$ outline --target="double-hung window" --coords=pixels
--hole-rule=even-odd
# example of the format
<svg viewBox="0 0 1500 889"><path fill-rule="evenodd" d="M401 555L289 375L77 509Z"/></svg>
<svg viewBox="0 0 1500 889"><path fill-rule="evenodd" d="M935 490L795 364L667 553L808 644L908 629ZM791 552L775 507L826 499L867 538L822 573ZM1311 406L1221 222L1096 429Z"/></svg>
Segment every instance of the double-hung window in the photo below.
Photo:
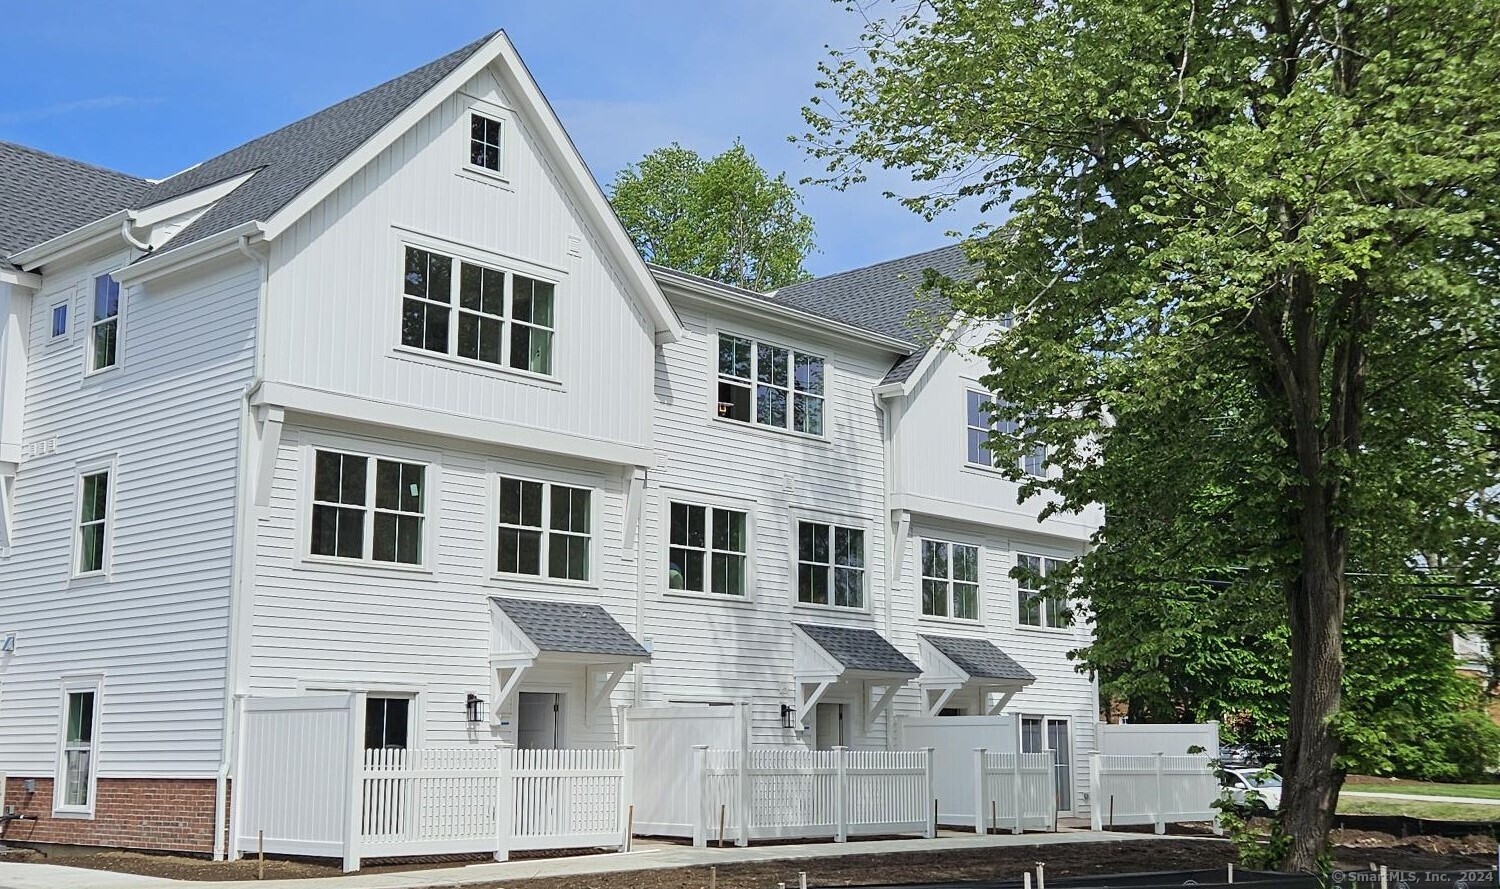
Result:
<svg viewBox="0 0 1500 889"><path fill-rule="evenodd" d="M998 458L987 446L992 434L1015 437L1024 433L1024 427L1013 418L999 419L992 412L997 403L989 393L976 390L967 390L966 415L967 463L994 469L1000 465ZM1037 477L1045 477L1046 446L1037 444L1019 457L1019 466L1025 474Z"/></svg>
<svg viewBox="0 0 1500 889"><path fill-rule="evenodd" d="M97 725L99 684L96 680L85 683L65 680L62 701L60 749L58 767L58 785L54 806L56 812L88 813L92 811L97 753Z"/></svg>
<svg viewBox="0 0 1500 889"><path fill-rule="evenodd" d="M427 467L423 464L376 458L329 450L315 451L310 553L318 556L415 565L423 563L424 547Z"/></svg>
<svg viewBox="0 0 1500 889"><path fill-rule="evenodd" d="M729 334L720 334L718 352L718 417L818 436L823 435L825 411L825 363L823 358Z"/></svg>
<svg viewBox="0 0 1500 889"><path fill-rule="evenodd" d="M586 581L590 579L591 525L592 492L588 489L506 477L499 479L497 569L499 573L549 577L563 580Z"/></svg>
<svg viewBox="0 0 1500 889"><path fill-rule="evenodd" d="M922 614L929 616L979 620L979 548L975 546L925 539L920 542L922 601Z"/></svg>
<svg viewBox="0 0 1500 889"><path fill-rule="evenodd" d="M79 509L77 526L75 571L79 575L102 573L106 570L109 529L111 486L111 473L107 469L82 474L79 486Z"/></svg>
<svg viewBox="0 0 1500 889"><path fill-rule="evenodd" d="M1047 578L1061 570L1064 563L1060 560L1030 555L1018 555L1015 576L1017 580L1019 621L1022 625L1059 628L1070 626L1072 615L1065 592L1045 591Z"/></svg>
<svg viewBox="0 0 1500 889"><path fill-rule="evenodd" d="M731 509L673 502L670 506L670 540L668 560L668 585L670 589L744 597L747 591L748 513Z"/></svg>
<svg viewBox="0 0 1500 889"><path fill-rule="evenodd" d="M865 560L864 532L858 529L801 520L798 525L798 601L803 603L858 608L864 607Z"/></svg>
<svg viewBox="0 0 1500 889"><path fill-rule="evenodd" d="M406 347L460 358L475 362L545 375L552 374L556 284L454 258L435 251L406 246L404 264L401 344Z"/></svg>
<svg viewBox="0 0 1500 889"><path fill-rule="evenodd" d="M92 319L90 331L89 358L88 369L92 372L114 367L118 362L118 349L120 294L120 285L108 274L95 277Z"/></svg>

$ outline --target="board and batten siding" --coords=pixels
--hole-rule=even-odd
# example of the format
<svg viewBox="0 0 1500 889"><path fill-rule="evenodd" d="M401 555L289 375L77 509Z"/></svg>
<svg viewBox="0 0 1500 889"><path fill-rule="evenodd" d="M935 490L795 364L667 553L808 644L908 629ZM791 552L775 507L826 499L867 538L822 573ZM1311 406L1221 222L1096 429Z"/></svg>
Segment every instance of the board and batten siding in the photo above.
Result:
<svg viewBox="0 0 1500 889"><path fill-rule="evenodd" d="M750 323L727 315L716 317L686 301L674 301L688 334L681 342L662 347L656 373L656 444L659 465L650 472L641 540L646 609L643 634L653 642L653 660L645 672L643 703L662 704L672 701L752 701L753 741L762 744L794 744L799 737L781 726L779 704L795 705L792 622L827 623L886 631L884 466L881 418L870 391L889 367L889 357L769 321ZM802 350L826 358L826 441L717 418L717 338L720 331ZM751 513L750 595L744 600L667 591L668 504L675 499L724 505ZM798 512L864 528L867 546L867 609L860 610L796 604L794 535ZM880 747L886 744L882 728L877 738L855 737L858 744Z"/></svg>
<svg viewBox="0 0 1500 889"><path fill-rule="evenodd" d="M259 695L289 695L321 690L369 689L419 694L416 742L438 745L511 739L511 732L466 723L465 696L471 692L490 702L491 596L597 602L627 629L634 629L636 594L635 546L622 546L627 480L622 472L498 449L490 453L461 448L417 432L301 424L289 419L280 443L269 506L258 525L248 692ZM425 540L429 560L422 568L320 561L308 558L313 450L320 447L384 458L427 462ZM561 583L540 579L495 576L494 481L500 474L593 488L594 516L592 579L588 584ZM614 744L612 713L584 715L582 668L551 670L542 665L527 674L521 690L568 690L565 730L569 745Z"/></svg>
<svg viewBox="0 0 1500 889"><path fill-rule="evenodd" d="M32 306L25 429L28 442L56 441L56 449L22 462L15 485L15 543L0 564L0 629L18 633L17 651L4 666L0 719L0 763L11 776L51 776L56 768L62 676L104 675L97 775L104 777L213 777L221 754L237 464L244 391L252 372L259 271L247 261L122 290L118 369L84 377L94 278L128 261L122 253L48 274ZM108 578L73 578L78 470L113 462ZM50 336L51 308L61 300L70 305L69 333L56 341Z"/></svg>
<svg viewBox="0 0 1500 889"><path fill-rule="evenodd" d="M272 246L270 324L279 334L269 340L267 378L312 388L638 446L650 445L653 328L623 286L623 277L575 205L518 111L501 112L505 128L505 182L466 168L470 107L477 98L488 103L484 110L513 107L490 72L484 70L287 230ZM407 242L452 254L467 253L495 267L557 279L553 380L543 380L492 367L399 348L404 247Z"/></svg>
<svg viewBox="0 0 1500 889"><path fill-rule="evenodd" d="M1085 542L1102 521L1102 511L1093 508L1078 514L1062 514L1037 523L1045 501L1039 496L1018 504L1019 485L1002 477L997 470L967 464L967 391L985 389L978 380L990 372L987 361L973 351L989 337L1000 334L997 326L972 327L951 344L928 356L932 366L916 383L912 393L904 399L893 441L893 478L895 494L917 498L933 513L958 515L976 506L985 510L987 522Z"/></svg>

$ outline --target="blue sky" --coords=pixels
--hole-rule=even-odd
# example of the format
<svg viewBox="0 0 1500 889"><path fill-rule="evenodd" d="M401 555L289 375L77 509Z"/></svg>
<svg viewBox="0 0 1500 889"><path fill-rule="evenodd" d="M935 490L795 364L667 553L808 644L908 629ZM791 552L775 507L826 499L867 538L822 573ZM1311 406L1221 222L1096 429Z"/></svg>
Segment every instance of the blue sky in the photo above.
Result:
<svg viewBox="0 0 1500 889"><path fill-rule="evenodd" d="M253 5L162 0L148 4L72 0L29 5L10 20L5 63L7 87L0 95L0 138L143 176L164 177L457 48L496 27L505 27L598 178L607 183L618 169L655 147L676 141L705 153L717 153L739 137L765 167L799 180L817 169L786 136L802 133L800 109L810 95L825 45L852 46L862 21L831 0L590 0L271 0ZM940 246L975 220L953 215L928 223L880 193L912 188L900 175L882 174L844 194L819 186L803 186L804 208L817 223L817 249L806 265L817 275Z"/></svg>

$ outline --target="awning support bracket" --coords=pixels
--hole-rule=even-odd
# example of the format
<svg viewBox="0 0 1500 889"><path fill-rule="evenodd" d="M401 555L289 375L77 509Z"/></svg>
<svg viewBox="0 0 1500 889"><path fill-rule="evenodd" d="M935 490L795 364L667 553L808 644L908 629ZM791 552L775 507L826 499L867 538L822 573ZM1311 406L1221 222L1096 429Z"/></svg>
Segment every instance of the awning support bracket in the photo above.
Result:
<svg viewBox="0 0 1500 889"><path fill-rule="evenodd" d="M591 723L593 714L610 696L633 665L608 665L586 667L586 686L588 690L588 705L585 711L585 723Z"/></svg>
<svg viewBox="0 0 1500 889"><path fill-rule="evenodd" d="M834 681L833 679L811 682L798 681L798 709L797 713L798 731L805 730L810 713L822 697L832 685ZM807 690L810 685L815 686L809 695Z"/></svg>
<svg viewBox="0 0 1500 889"><path fill-rule="evenodd" d="M876 722L881 713L887 710L902 687L905 683L889 682L882 686L876 683L866 683L865 696L868 703L871 694L876 688L880 689L879 697L867 707L866 714L865 727L867 735L873 733Z"/></svg>

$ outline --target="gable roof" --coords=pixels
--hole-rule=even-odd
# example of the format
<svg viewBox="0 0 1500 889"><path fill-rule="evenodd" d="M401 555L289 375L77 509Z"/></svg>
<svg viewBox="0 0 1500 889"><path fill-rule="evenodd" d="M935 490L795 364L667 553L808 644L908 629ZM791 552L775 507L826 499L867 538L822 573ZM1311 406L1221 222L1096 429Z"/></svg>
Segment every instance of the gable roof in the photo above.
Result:
<svg viewBox="0 0 1500 889"><path fill-rule="evenodd" d="M832 657L842 663L846 669L855 671L916 676L920 674L920 668L904 655L875 630L797 623L795 626Z"/></svg>
<svg viewBox="0 0 1500 889"><path fill-rule="evenodd" d="M0 268L13 268L5 257L22 249L48 240L136 204L153 185L147 180L0 140Z"/></svg>
<svg viewBox="0 0 1500 889"><path fill-rule="evenodd" d="M769 300L916 344L917 348L893 366L882 383L904 382L920 364L925 354L935 343L942 327L954 316L950 301L938 295L919 291L927 268L957 280L973 280L976 269L969 263L962 244L955 244L790 285L766 295Z"/></svg>
<svg viewBox="0 0 1500 889"><path fill-rule="evenodd" d="M649 652L598 604L532 600L492 597L491 601L543 652L598 654L649 659Z"/></svg>
<svg viewBox="0 0 1500 889"><path fill-rule="evenodd" d="M370 139L467 60L499 32L493 32L452 53L238 147L158 183L145 194L142 206L159 203L250 172L255 174L174 237L157 252L170 251L247 222L266 221Z"/></svg>
<svg viewBox="0 0 1500 889"><path fill-rule="evenodd" d="M920 634L922 639L930 644L972 678L1003 679L1028 683L1036 681L1034 676L997 646L987 640L963 637L955 637Z"/></svg>

